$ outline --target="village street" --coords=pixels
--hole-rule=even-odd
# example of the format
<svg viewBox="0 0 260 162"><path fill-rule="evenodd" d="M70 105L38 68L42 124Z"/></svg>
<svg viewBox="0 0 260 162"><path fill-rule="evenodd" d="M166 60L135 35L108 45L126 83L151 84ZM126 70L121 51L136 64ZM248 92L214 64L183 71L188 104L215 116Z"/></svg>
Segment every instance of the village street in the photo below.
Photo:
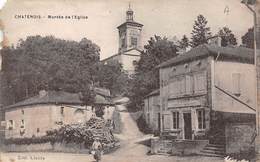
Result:
<svg viewBox="0 0 260 162"><path fill-rule="evenodd" d="M183 157L174 156L156 155L146 155L149 149L148 147L139 142L151 137L151 135L144 135L139 131L133 116L137 115L131 115L127 112L120 112L122 121L124 123L124 127L121 135L115 135L120 139L121 143L121 147L116 151L106 155L102 156L102 161L107 162L167 162L187 162L191 161L194 162L205 162L212 161L221 162L224 160L220 158L210 157L193 156ZM50 162L93 162L94 160L91 155L80 154L62 153L56 153L37 152L33 153L1 153L1 162L39 162L43 161Z"/></svg>

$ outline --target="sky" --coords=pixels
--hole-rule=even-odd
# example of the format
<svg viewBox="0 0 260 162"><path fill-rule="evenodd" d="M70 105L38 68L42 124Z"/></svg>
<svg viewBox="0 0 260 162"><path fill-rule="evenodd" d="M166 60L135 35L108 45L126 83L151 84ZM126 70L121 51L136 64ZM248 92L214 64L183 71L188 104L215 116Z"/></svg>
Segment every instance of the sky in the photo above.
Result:
<svg viewBox="0 0 260 162"><path fill-rule="evenodd" d="M19 39L26 39L27 36L34 35L53 35L58 38L78 41L85 37L91 40L101 47L101 60L118 52L118 32L117 27L124 22L126 17L125 13L128 8L129 1L134 12L134 20L144 25L142 33L142 39L143 45L147 43L147 40L154 35L165 36L172 39L175 36L180 39L184 33L189 37L196 17L200 14L204 15L208 21L208 25L211 29L212 33L216 33L221 28L225 26L229 27L235 34L240 44L241 42L241 36L247 32L248 28L253 26L253 16L249 10L238 0L149 0L43 0L8 0L0 12L1 23L4 34L8 41L9 45L13 44L16 45ZM48 15L56 16L77 15L87 16L89 18L80 20L54 19L47 19ZM14 18L18 15L39 15L45 18L37 19L24 19Z"/></svg>

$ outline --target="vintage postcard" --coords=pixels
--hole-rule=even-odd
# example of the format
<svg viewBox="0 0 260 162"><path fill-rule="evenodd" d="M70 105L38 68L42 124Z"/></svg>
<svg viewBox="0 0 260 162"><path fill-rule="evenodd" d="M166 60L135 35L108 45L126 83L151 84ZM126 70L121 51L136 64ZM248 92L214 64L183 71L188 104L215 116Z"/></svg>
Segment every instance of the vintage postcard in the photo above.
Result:
<svg viewBox="0 0 260 162"><path fill-rule="evenodd" d="M146 162L172 162L176 161L189 162L238 162L260 161L259 109L260 85L260 62L258 58L260 45L260 0L109 0L0 0L0 37L0 162Z"/></svg>

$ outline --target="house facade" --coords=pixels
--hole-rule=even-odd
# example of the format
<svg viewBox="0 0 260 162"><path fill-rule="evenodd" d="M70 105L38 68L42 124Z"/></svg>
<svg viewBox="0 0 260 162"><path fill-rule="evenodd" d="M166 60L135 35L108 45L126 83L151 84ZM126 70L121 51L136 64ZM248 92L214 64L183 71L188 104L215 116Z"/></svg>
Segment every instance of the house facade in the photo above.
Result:
<svg viewBox="0 0 260 162"><path fill-rule="evenodd" d="M212 143L225 143L226 139L226 125L229 123L252 123L254 126L255 118L256 96L255 83L255 71L253 54L253 50L248 49L241 47L222 47L215 45L208 45L204 44L192 49L187 52L165 62L159 65L160 71L160 102L161 124L161 135L170 137L174 139L180 139L195 140L204 139L208 140ZM241 131L246 131L246 129Z"/></svg>
<svg viewBox="0 0 260 162"><path fill-rule="evenodd" d="M61 91L40 91L38 96L36 96L6 107L5 108L5 119L6 123L5 138L18 138L43 136L46 135L46 131L59 128L62 124L83 123L87 121L92 117L95 117L95 110L97 106L102 106L104 109L104 113L103 117L105 120L112 119L113 112L115 109L112 103L109 98L111 96L105 96L105 93L97 93L95 100L95 106L85 106L80 99L80 95Z"/></svg>
<svg viewBox="0 0 260 162"><path fill-rule="evenodd" d="M126 22L117 27L119 32L119 44L118 53L111 56L101 61L105 64L112 63L114 62L112 61L117 61L122 64L123 70L129 74L133 74L135 70L135 64L139 61L142 48L142 29L143 25L135 21L134 20L134 14L133 10L132 10L129 5L129 9L126 12Z"/></svg>
<svg viewBox="0 0 260 162"><path fill-rule="evenodd" d="M160 131L160 112L159 90L160 89L152 91L149 95L147 95L144 100L143 114L146 122L150 129L155 133Z"/></svg>

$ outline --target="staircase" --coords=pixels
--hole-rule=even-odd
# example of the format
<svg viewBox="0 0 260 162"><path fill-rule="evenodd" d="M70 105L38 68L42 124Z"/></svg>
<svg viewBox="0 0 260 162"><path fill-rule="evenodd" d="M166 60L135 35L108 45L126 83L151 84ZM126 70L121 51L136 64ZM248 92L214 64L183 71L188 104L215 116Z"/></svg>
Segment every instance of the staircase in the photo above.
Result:
<svg viewBox="0 0 260 162"><path fill-rule="evenodd" d="M201 152L200 155L212 157L224 157L225 155L225 145L223 144L209 144L205 146Z"/></svg>

